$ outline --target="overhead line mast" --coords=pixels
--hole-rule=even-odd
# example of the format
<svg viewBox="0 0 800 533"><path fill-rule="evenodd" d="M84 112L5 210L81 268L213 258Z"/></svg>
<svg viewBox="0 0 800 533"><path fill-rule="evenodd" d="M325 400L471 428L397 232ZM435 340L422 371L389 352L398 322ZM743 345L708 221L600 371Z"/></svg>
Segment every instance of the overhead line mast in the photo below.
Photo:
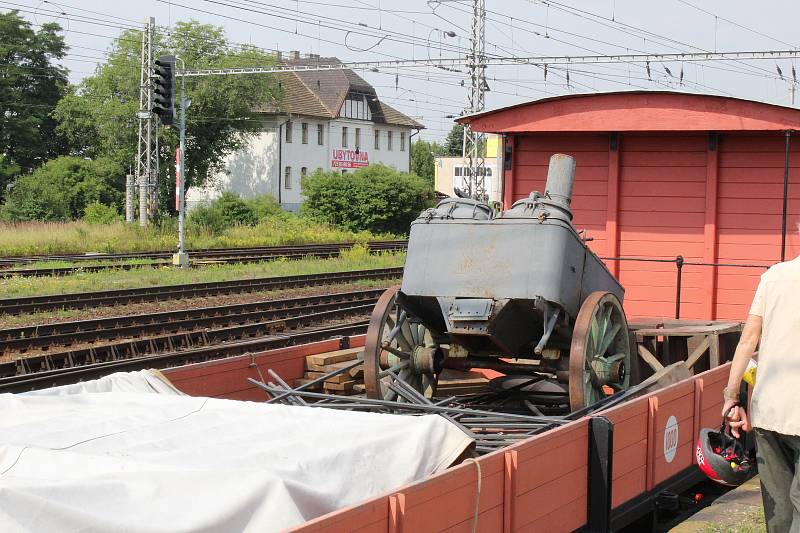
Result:
<svg viewBox="0 0 800 533"><path fill-rule="evenodd" d="M158 160L158 127L151 110L153 99L154 50L155 20L152 16L145 20L145 28L142 34L141 63L140 72L140 105L137 117L139 121L136 172L136 182L139 188L139 225L144 226L154 219L158 209L158 188L157 183L159 167Z"/></svg>
<svg viewBox="0 0 800 533"><path fill-rule="evenodd" d="M485 77L486 62L485 51L485 0L473 0L472 4L473 8L471 31L471 49L467 65L470 83L468 95L468 104L465 110L466 114L480 113L485 107L485 92L487 88L487 83ZM467 193L469 197L483 201L487 199L485 183L485 162L482 147L484 137L482 133L472 131L469 125L465 125L463 132L463 149L462 156L468 160Z"/></svg>

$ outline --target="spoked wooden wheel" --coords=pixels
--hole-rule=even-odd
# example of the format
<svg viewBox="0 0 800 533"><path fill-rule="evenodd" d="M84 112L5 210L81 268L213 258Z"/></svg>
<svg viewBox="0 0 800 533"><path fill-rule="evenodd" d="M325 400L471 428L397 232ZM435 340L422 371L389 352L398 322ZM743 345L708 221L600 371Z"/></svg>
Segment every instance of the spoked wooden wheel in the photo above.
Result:
<svg viewBox="0 0 800 533"><path fill-rule="evenodd" d="M366 337L364 353L365 370L364 375L367 397L375 399L395 400L400 402L406 401L388 386L395 381L389 372L392 372L419 392L430 398L434 395L444 356L440 347L433 339L427 328L398 305L397 298L399 287L393 287L385 291L378 301L371 317Z"/></svg>
<svg viewBox="0 0 800 533"><path fill-rule="evenodd" d="M609 391L616 392L628 388L630 381L631 355L627 322L621 304L616 296L611 293L598 291L593 293L584 301L577 316L572 338L569 363L569 389L570 409L574 411L591 405L607 396Z"/></svg>

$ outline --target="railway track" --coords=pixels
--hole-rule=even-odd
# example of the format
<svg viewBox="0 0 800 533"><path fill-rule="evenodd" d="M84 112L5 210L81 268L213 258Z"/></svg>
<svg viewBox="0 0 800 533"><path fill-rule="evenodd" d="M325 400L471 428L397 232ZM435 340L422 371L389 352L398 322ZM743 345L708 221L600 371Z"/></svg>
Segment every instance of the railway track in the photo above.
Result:
<svg viewBox="0 0 800 533"><path fill-rule="evenodd" d="M374 296L363 296L350 302L345 302L302 305L263 313L258 321L243 323L231 323L212 329L194 325L197 321L188 320L159 325L144 330L140 328L123 328L124 332L132 337L109 343L94 344L90 343L79 343L0 363L0 377L9 377L62 368L67 368L100 362L105 362L138 357L205 346L211 346L335 322L355 316L368 317L378 298Z"/></svg>
<svg viewBox="0 0 800 533"><path fill-rule="evenodd" d="M377 289L229 306L223 306L171 312L82 321L0 330L0 355L16 358L17 373L26 373L52 367L55 361L74 357L75 353L91 349L93 358L104 358L118 356L127 357L182 347L226 341L226 339L257 335L260 330L268 331L292 326L291 319L308 316L318 317L320 313L335 312L360 306L373 307L383 290Z"/></svg>
<svg viewBox="0 0 800 533"><path fill-rule="evenodd" d="M0 299L0 314L9 314L13 315L59 309L76 309L178 299L226 294L246 293L346 283L362 280L387 280L402 277L402 267L394 268L376 269L293 276L262 278L178 285L171 285L142 288L17 298Z"/></svg>
<svg viewBox="0 0 800 533"><path fill-rule="evenodd" d="M153 355L102 361L86 361L82 364L44 370L37 372L0 378L0 393L20 393L55 386L71 384L87 380L96 379L115 372L126 372L153 368L160 369L223 358L335 338L362 334L366 331L368 319L357 318L346 323L319 327L303 327L287 333L275 334L253 339L240 340L217 345L197 347Z"/></svg>
<svg viewBox="0 0 800 533"><path fill-rule="evenodd" d="M11 268L0 268L0 279L15 276L32 277L66 275L78 272L96 272L114 269L120 270L171 265L172 252L145 252L142 253L38 256L13 258L0 258L0 267L6 266ZM299 259L307 257L324 258L337 257L341 252L352 248L357 243L348 242L344 243L244 248L210 249L189 252L190 260L196 264L222 264L259 262L280 259ZM73 263L109 261L122 261L134 259L145 261L134 263L113 263L47 268L17 268L20 264L31 265L44 261L68 261ZM371 252L406 250L407 241L374 241L366 244Z"/></svg>

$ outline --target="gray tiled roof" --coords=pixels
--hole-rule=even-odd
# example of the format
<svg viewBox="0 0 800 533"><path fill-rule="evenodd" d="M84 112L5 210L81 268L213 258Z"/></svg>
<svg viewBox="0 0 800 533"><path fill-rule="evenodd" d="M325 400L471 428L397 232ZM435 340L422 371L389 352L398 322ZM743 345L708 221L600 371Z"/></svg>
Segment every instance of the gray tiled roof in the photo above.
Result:
<svg viewBox="0 0 800 533"><path fill-rule="evenodd" d="M266 104L257 110L267 113L289 113L308 116L331 118L336 118L349 91L374 96L375 100L371 101L373 122L400 125L416 128L425 128L422 124L384 103L380 101L375 89L366 81L351 70L321 70L319 71L294 72L279 75L281 92L283 96L280 101ZM294 66L322 64L342 64L336 57L304 57L295 59L283 59L280 64Z"/></svg>

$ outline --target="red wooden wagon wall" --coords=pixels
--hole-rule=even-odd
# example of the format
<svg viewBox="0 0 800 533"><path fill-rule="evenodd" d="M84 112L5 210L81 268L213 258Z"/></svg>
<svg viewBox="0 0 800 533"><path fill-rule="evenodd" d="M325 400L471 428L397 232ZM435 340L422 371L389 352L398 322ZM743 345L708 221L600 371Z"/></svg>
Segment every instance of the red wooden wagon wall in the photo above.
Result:
<svg viewBox="0 0 800 533"><path fill-rule="evenodd" d="M480 475L480 493L477 531L484 533L539 532L553 533L570 532L587 524L589 418L583 418L479 459L480 469L473 463L467 462L432 477L311 521L293 530L299 533L470 533L475 519L475 501ZM721 419L722 388L727 380L730 365L725 365L602 413L613 425L612 510L618 517L644 496L657 494L666 483L696 470L693 442L701 427L717 427Z"/></svg>
<svg viewBox="0 0 800 533"><path fill-rule="evenodd" d="M770 264L780 260L781 222L786 131L800 129L800 110L724 97L675 93L636 92L587 95L549 99L464 118L475 130L505 134L511 153L511 169L505 172L505 205L544 188L549 155L560 152L576 156L577 170L573 202L574 222L594 239L589 245L601 256L673 259L680 254L687 262L753 264ZM762 269L686 265L683 271L681 317L703 319L743 319ZM608 260L608 266L626 288L625 311L632 317L670 317L675 311L676 264ZM800 130L790 140L790 172L787 259L800 255L797 227L800 216Z"/></svg>

